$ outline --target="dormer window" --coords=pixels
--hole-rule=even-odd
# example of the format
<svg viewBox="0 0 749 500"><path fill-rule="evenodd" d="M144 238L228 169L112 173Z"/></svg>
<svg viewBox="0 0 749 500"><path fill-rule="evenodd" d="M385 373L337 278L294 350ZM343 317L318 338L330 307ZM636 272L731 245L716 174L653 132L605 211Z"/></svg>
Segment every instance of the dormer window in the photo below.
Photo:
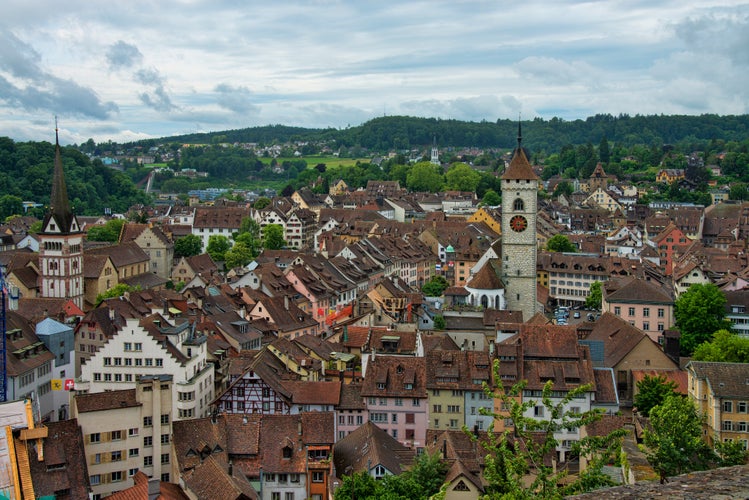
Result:
<svg viewBox="0 0 749 500"><path fill-rule="evenodd" d="M384 383L377 383L377 389L382 390L384 390L386 388L386 384Z"/></svg>
<svg viewBox="0 0 749 500"><path fill-rule="evenodd" d="M291 447L287 445L287 446L284 447L282 451L282 455L284 459L290 459L292 456L292 451L293 451Z"/></svg>
<svg viewBox="0 0 749 500"><path fill-rule="evenodd" d="M413 388L413 384L409 383L405 383L407 384L404 384L404 389L407 390L412 390Z"/></svg>

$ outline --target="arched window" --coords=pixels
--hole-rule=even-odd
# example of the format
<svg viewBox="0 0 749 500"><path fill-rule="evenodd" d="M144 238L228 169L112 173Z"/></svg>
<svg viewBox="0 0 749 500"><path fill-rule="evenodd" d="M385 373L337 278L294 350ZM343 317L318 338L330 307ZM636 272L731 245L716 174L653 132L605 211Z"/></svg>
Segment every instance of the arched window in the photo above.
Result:
<svg viewBox="0 0 749 500"><path fill-rule="evenodd" d="M523 211L524 209L524 203L522 199L518 198L514 200L514 202L513 207L514 211Z"/></svg>

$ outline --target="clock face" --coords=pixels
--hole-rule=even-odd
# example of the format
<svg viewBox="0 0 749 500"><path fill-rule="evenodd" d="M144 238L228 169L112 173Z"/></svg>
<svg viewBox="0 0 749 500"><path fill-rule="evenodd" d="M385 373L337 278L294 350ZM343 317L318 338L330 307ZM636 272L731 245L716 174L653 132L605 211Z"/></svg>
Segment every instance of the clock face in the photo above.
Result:
<svg viewBox="0 0 749 500"><path fill-rule="evenodd" d="M512 230L516 232L520 232L524 231L527 227L527 222L526 218L520 215L516 215L510 219L510 226Z"/></svg>

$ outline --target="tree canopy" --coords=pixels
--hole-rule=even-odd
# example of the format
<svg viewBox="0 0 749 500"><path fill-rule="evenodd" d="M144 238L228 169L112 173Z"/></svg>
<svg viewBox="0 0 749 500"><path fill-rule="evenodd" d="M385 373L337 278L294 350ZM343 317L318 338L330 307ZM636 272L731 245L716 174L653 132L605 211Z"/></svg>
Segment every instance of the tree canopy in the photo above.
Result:
<svg viewBox="0 0 749 500"><path fill-rule="evenodd" d="M224 262L226 252L231 248L231 244L228 238L223 235L211 235L209 238L206 251L215 262Z"/></svg>
<svg viewBox="0 0 749 500"><path fill-rule="evenodd" d="M693 355L693 359L699 361L741 363L749 363L749 338L741 336L724 329L715 332L711 341L705 342L699 345L695 350Z"/></svg>
<svg viewBox="0 0 749 500"><path fill-rule="evenodd" d="M466 163L455 163L449 168L445 174L446 183L445 185L445 189L459 191L476 192L481 178L480 174Z"/></svg>
<svg viewBox="0 0 749 500"><path fill-rule="evenodd" d="M449 283L445 277L441 275L435 275L425 282L422 287L422 291L426 296L435 297L440 297L449 286Z"/></svg>
<svg viewBox="0 0 749 500"><path fill-rule="evenodd" d="M440 191L444 185L444 177L439 166L431 164L430 162L419 162L414 165L407 174L406 181L407 186L410 190L417 191L431 192L435 193Z"/></svg>
<svg viewBox="0 0 749 500"><path fill-rule="evenodd" d="M189 234L175 240L174 245L174 258L189 257L199 255L202 251L202 240L199 235Z"/></svg>
<svg viewBox="0 0 749 500"><path fill-rule="evenodd" d="M377 482L367 471L361 471L352 475L344 476L340 487L335 491L334 499L339 500L359 499L400 500L427 499L438 493L445 479L447 467L437 454L423 454L418 456L410 468L398 476L388 475Z"/></svg>
<svg viewBox="0 0 749 500"><path fill-rule="evenodd" d="M555 454L558 442L554 434L561 429L573 431L602 419L602 412L595 410L580 412L571 410L571 403L591 389L590 385L583 384L560 396L554 394L552 381L546 382L539 398L520 398L528 383L521 380L508 389L499 386L492 389L485 382L484 389L487 396L500 399L504 410L500 415L481 407L480 414L493 416L495 421L509 419L512 423L501 432L493 431L488 433L487 440L479 440L479 444L487 451L483 476L488 484L487 488L488 498L512 499L561 498L565 495L577 494L600 487L613 485L612 480L602 472L602 467L620 453L624 430L616 430L605 436L584 436L574 444L572 453L587 458L588 466L577 478L562 486L562 478L566 475L565 471L555 469L545 458ZM528 412L540 404L543 408L545 418L527 417ZM499 361L494 361L495 379L499 381Z"/></svg>
<svg viewBox="0 0 749 500"><path fill-rule="evenodd" d="M660 405L669 397L676 395L676 383L672 381L668 381L665 376L655 376L645 375L644 379L636 383L638 391L634 398L634 405L640 414L647 416L652 408Z"/></svg>
<svg viewBox="0 0 749 500"><path fill-rule="evenodd" d="M596 281L590 284L589 294L585 301L585 307L591 309L600 310L602 305L602 284L600 281Z"/></svg>
<svg viewBox="0 0 749 500"><path fill-rule="evenodd" d="M562 252L573 253L578 251L578 249L570 240L566 235L560 234L556 234L547 240L546 250L554 252Z"/></svg>
<svg viewBox="0 0 749 500"><path fill-rule="evenodd" d="M671 395L662 404L650 409L650 418L651 428L645 428L643 441L647 458L650 464L659 475L661 482L665 482L665 478L697 470L707 469L715 458L714 453L702 438L702 419L691 399L678 395Z"/></svg>
<svg viewBox="0 0 749 500"><path fill-rule="evenodd" d="M121 219L111 219L103 225L95 225L90 227L86 233L86 237L89 241L108 242L115 242L119 240L120 233L125 221Z"/></svg>
<svg viewBox="0 0 749 500"><path fill-rule="evenodd" d="M286 243L284 239L284 233L283 226L276 224L269 224L263 228L263 246L267 249L280 249L284 247Z"/></svg>
<svg viewBox="0 0 749 500"><path fill-rule="evenodd" d="M725 319L726 315L725 305L726 298L717 286L711 283L706 284L694 284L675 301L674 308L674 314L675 322L681 333L680 344L682 354L690 356L700 344L710 340L714 333L721 329L731 330L731 323Z"/></svg>

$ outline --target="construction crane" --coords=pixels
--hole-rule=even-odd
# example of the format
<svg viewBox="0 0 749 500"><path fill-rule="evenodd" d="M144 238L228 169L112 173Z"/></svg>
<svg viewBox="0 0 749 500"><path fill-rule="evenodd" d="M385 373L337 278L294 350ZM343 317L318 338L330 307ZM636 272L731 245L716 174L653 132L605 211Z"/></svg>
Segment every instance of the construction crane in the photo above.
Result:
<svg viewBox="0 0 749 500"><path fill-rule="evenodd" d="M6 282L5 277L5 266L0 264L0 298L1 302L0 309L0 334L2 338L0 345L0 381L1 385L0 390L0 402L5 402L8 400L7 382L7 358L6 335L6 314L8 310L15 310L17 307L17 303L19 296L18 288L13 285Z"/></svg>

